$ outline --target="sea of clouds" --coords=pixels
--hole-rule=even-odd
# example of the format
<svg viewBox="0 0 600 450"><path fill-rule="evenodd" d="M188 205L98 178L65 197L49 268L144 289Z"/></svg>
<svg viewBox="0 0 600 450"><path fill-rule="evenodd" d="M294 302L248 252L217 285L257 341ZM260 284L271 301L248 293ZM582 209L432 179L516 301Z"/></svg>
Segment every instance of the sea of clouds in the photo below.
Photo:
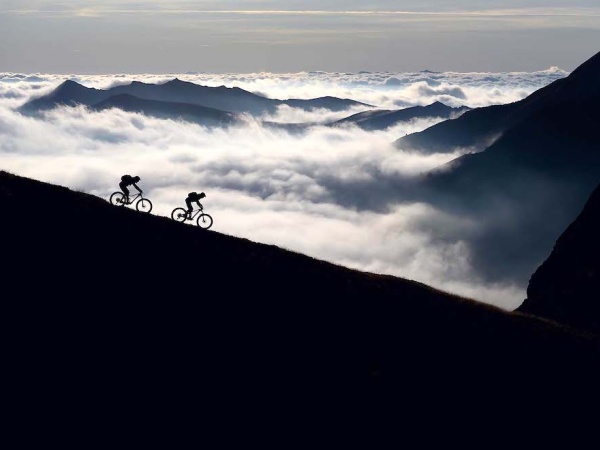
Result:
<svg viewBox="0 0 600 450"><path fill-rule="evenodd" d="M154 204L153 214L169 216L172 209L183 204L188 191L205 191L204 207L214 218L214 231L267 243L361 270L396 275L509 309L518 306L525 296L525 286L513 282L489 283L479 277L470 263L468 237L481 225L468 218L446 214L427 204L402 202L399 191L413 177L450 161L462 153L421 155L401 151L391 144L401 136L427 128L442 119L421 119L372 133L353 126L338 128L316 125L301 134L263 127L260 121L249 117L244 124L225 129L209 129L185 122L158 119L116 110L92 112L83 107L63 107L46 113L40 118L25 117L14 110L29 99L48 93L67 78L100 90L135 80L156 84L176 78L209 86L235 86L273 98L313 98L327 95L356 100L378 108L397 109L440 101L449 105L476 107L513 102L568 74L555 67L545 71L530 73L373 73L213 74L65 75L0 73L0 170L57 184L109 199L123 173L141 176L140 186ZM275 115L260 118L274 121L324 123L370 107L335 113L323 110L305 111L283 106Z"/></svg>

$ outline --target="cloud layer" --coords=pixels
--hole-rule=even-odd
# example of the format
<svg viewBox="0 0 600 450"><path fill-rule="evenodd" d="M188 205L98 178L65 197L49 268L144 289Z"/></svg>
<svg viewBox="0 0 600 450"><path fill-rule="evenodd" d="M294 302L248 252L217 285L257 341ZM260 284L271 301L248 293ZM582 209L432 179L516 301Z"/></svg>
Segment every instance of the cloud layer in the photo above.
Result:
<svg viewBox="0 0 600 450"><path fill-rule="evenodd" d="M382 108L395 109L441 101L452 106L466 105L476 107L507 103L518 100L557 79L565 77L568 73L557 67L551 67L543 71L494 73L481 72L467 73L422 71L408 73L386 72L364 72L356 73L326 72L221 74L207 73L161 74L123 74L101 75L0 73L0 97L23 99L31 95L40 95L51 90L66 79L72 79L86 86L103 89L137 80L149 83L161 83L177 77L183 80L209 86L239 87L272 98L284 99L293 98L312 98L329 95L344 98L349 98Z"/></svg>
<svg viewBox="0 0 600 450"><path fill-rule="evenodd" d="M420 120L373 133L350 127L334 129L317 125L300 135L264 128L254 119L234 128L209 130L197 125L168 120L161 120L115 110L91 112L82 107L64 108L46 113L43 119L25 118L12 110L27 99L48 91L65 79L62 75L0 74L0 169L84 191L108 199L123 172L140 175L142 188L155 205L154 214L169 216L172 209L182 205L188 191L206 191L205 208L215 219L214 230L271 244L358 269L396 275L511 309L522 302L525 287L509 283L491 284L479 279L470 263L469 236L483 224L442 212L425 203L402 203L401 188L419 174L460 156L456 154L415 155L393 148L392 143L402 135L427 128L438 120ZM215 74L178 74L179 78L209 85L237 86L277 98L307 98L330 95L354 99L382 107L395 108L441 101L458 105L480 106L518 100L534 90L567 74L555 68L531 74L383 73ZM109 76L70 76L88 86L104 88L133 79L150 82L166 81L174 75L117 75ZM326 111L303 112L286 107L274 118L283 121L322 121L333 117Z"/></svg>

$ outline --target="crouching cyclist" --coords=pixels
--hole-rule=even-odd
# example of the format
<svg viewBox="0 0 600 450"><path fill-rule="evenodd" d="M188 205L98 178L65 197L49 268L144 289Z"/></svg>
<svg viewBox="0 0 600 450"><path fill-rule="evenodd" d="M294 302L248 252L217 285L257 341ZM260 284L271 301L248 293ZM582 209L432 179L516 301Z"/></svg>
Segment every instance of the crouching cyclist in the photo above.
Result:
<svg viewBox="0 0 600 450"><path fill-rule="evenodd" d="M144 192L136 185L140 180L140 176L123 175L119 184L120 189L121 189L125 196L124 200L124 204L129 204L129 191L128 186L133 186L141 195Z"/></svg>
<svg viewBox="0 0 600 450"><path fill-rule="evenodd" d="M200 200L206 196L204 192L199 193L195 192L190 192L185 200L185 202L187 206L187 220L191 220L192 218L192 209L193 211L192 202L196 202L200 210L203 210L203 206L201 205Z"/></svg>

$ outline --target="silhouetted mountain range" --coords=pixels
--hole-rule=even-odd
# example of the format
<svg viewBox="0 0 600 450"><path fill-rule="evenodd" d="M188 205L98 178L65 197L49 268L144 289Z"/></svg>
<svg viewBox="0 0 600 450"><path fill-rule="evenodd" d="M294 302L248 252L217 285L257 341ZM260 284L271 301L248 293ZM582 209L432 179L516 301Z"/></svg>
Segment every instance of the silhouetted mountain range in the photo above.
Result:
<svg viewBox="0 0 600 450"><path fill-rule="evenodd" d="M412 107L400 110L371 110L353 114L350 116L333 122L323 123L288 123L262 122L264 126L276 129L282 129L292 133L300 134L312 126L319 125L331 127L343 126L349 124L355 125L362 129L369 131L375 131L384 130L392 126L419 118L441 118L446 119L456 117L471 108L465 107L452 108L439 102L435 102L429 105Z"/></svg>
<svg viewBox="0 0 600 450"><path fill-rule="evenodd" d="M112 96L105 100L91 105L91 109L100 110L115 108L130 112L136 112L155 117L167 119L179 119L200 124L206 126L225 126L234 124L240 122L239 115L215 109L188 103L165 102L152 100L146 100L127 94L120 94Z"/></svg>
<svg viewBox="0 0 600 450"><path fill-rule="evenodd" d="M502 107L483 108L466 112L459 118L438 124L423 132L420 136L437 136L434 145L442 145L442 138L447 138L448 148L458 145L456 130L466 139L489 136L490 127L477 128L483 124L491 124L496 122L478 121L482 117L489 118L498 111L513 111L501 120L502 134L492 145L478 153L464 155L423 176L414 188L413 198L425 199L439 208L478 223L478 231L467 238L473 264L485 278L491 281L513 281L525 286L529 276L549 252L559 235L579 212L592 191L600 180L600 136L596 130L600 119L600 54L597 54L566 78L553 83L520 102ZM463 134L465 123L474 135Z"/></svg>
<svg viewBox="0 0 600 450"><path fill-rule="evenodd" d="M597 339L565 329L556 323L520 313L513 313L443 292L409 280L352 270L268 245L264 245L110 205L107 200L0 171L0 208L3 212L2 255L4 269L2 289L18 312L10 315L10 345L3 359L11 388L21 405L60 405L61 410L78 411L73 420L97 421L105 417L130 425L160 418L167 423L201 419L210 429L236 429L239 434L258 425L314 433L313 423L377 423L381 429L396 433L399 419L410 425L426 419L433 427L504 418L508 409L513 420L524 420L529 413L546 424L558 419L565 428L572 419L580 428L588 410L599 403L600 352ZM62 417L54 407L48 421ZM218 211L211 211L215 218L218 230Z"/></svg>
<svg viewBox="0 0 600 450"><path fill-rule="evenodd" d="M594 191L579 216L559 238L549 258L539 267L530 280L527 299L517 310L550 318L558 322L569 324L576 328L588 330L600 336L600 184Z"/></svg>
<svg viewBox="0 0 600 450"><path fill-rule="evenodd" d="M578 105L600 97L600 88L598 80L600 79L600 54L599 52L565 78L558 80L539 90L522 100L509 104L477 108L464 114L456 120L443 122L418 133L413 134L400 138L395 144L400 148L428 152L451 152L459 148L469 149L474 152L483 150L490 145L507 130L527 120L541 110L548 108L563 108L575 113Z"/></svg>
<svg viewBox="0 0 600 450"><path fill-rule="evenodd" d="M34 113L38 111L50 109L62 104L67 105L80 104L90 106L103 102L113 96L126 94L140 99L164 102L192 104L232 113L248 113L254 115L261 115L267 113L274 113L279 105L287 105L307 110L323 108L335 111L341 111L354 106L371 106L356 101L331 97L325 97L313 99L300 99L280 100L263 97L236 87L228 88L224 86L216 87L208 87L189 82L182 81L177 78L163 84L149 84L135 81L127 85L116 86L105 90L85 87L71 80L67 80L49 94L25 103L19 110L24 113Z"/></svg>
<svg viewBox="0 0 600 450"><path fill-rule="evenodd" d="M348 124L354 124L359 127L368 131L383 130L399 123L409 121L418 118L442 118L447 119L457 117L471 108L464 106L454 108L446 105L440 102L435 102L426 106L417 106L399 110L373 110L358 113L330 124L334 126Z"/></svg>

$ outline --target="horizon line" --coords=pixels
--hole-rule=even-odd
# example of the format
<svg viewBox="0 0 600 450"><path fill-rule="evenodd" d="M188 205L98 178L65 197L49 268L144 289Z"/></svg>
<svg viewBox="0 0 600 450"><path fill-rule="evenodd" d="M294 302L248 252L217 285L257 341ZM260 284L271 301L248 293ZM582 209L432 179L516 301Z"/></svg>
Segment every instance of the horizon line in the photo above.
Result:
<svg viewBox="0 0 600 450"><path fill-rule="evenodd" d="M481 17L504 17L517 16L578 17L600 16L600 8L590 7L577 7L575 8L512 8L481 10L435 11L365 10L210 10L188 9L118 9L84 8L57 10L23 9L0 10L0 14L41 14L72 15L80 17L91 17L104 14L168 14L172 15L185 14L226 14L249 15L350 15L363 16L394 15L417 16L421 15L430 16L458 16Z"/></svg>

